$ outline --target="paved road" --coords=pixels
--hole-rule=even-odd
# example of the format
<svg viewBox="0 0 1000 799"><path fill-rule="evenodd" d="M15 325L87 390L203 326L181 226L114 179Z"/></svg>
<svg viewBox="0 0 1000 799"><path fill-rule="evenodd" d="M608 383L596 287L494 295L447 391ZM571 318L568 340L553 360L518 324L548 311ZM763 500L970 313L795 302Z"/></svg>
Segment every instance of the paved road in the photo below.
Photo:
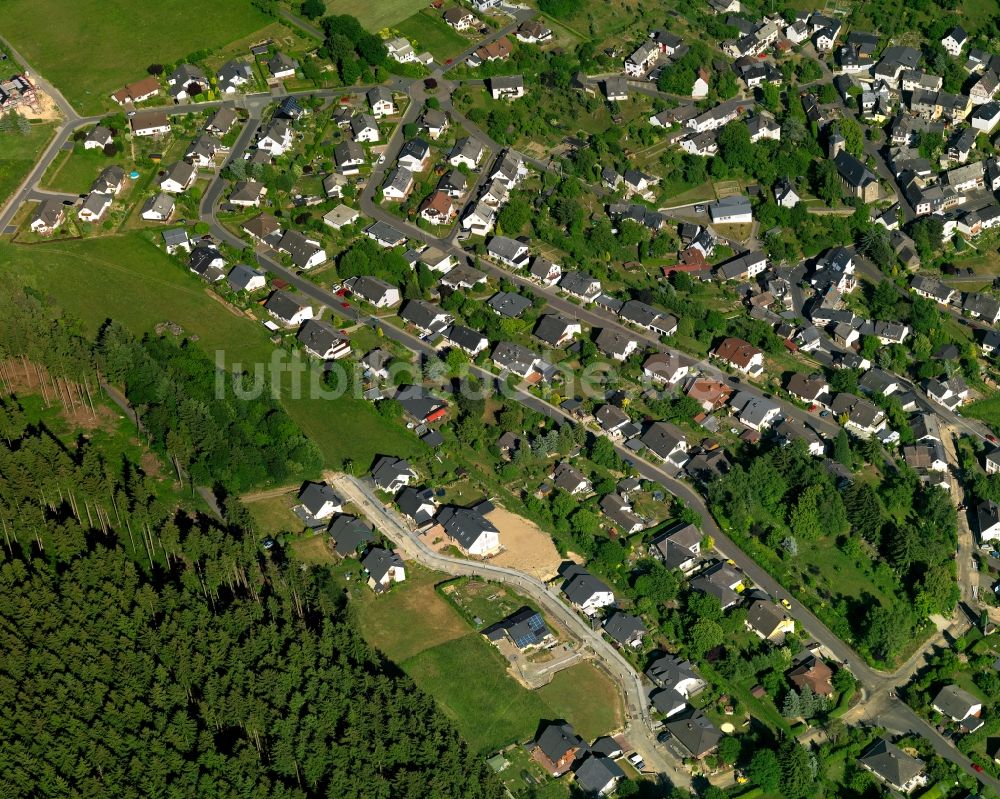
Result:
<svg viewBox="0 0 1000 799"><path fill-rule="evenodd" d="M510 585L529 596L591 650L604 668L623 689L626 715L625 735L634 748L640 753L648 766L657 772L668 775L674 786L691 789L691 777L666 758L657 744L651 722L647 690L641 674L637 673L619 651L556 596L554 591L537 579L517 571L482 562L458 559L443 555L427 547L411 530L400 516L381 502L367 484L347 474L336 474L332 481L335 488L361 510L371 524L394 541L407 558L451 576L473 576Z"/></svg>

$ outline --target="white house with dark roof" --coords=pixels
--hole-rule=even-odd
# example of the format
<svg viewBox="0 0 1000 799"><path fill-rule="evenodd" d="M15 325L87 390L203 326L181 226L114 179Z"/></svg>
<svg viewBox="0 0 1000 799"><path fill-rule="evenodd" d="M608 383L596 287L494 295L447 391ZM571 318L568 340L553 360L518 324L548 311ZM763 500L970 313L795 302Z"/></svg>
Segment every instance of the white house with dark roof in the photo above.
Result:
<svg viewBox="0 0 1000 799"><path fill-rule="evenodd" d="M349 338L327 322L314 319L310 319L305 322L298 332L296 337L310 355L325 361L339 360L351 356L351 346Z"/></svg>
<svg viewBox="0 0 1000 799"><path fill-rule="evenodd" d="M879 739L857 760L861 767L873 774L891 788L904 794L909 794L916 788L927 784L928 778L926 774L924 762L905 753L898 747L885 739Z"/></svg>
<svg viewBox="0 0 1000 799"><path fill-rule="evenodd" d="M475 509L447 506L438 512L436 519L453 542L469 555L480 557L486 557L499 551L500 547L499 531L494 525Z"/></svg>
<svg viewBox="0 0 1000 799"><path fill-rule="evenodd" d="M344 286L370 304L378 308L387 308L399 305L401 298L398 288L380 279L369 276L357 276L344 281Z"/></svg>
<svg viewBox="0 0 1000 799"><path fill-rule="evenodd" d="M264 305L265 311L280 323L287 327L297 326L308 320L313 318L314 314L313 308L307 304L300 303L298 299L292 294L283 290L276 290L270 296Z"/></svg>
<svg viewBox="0 0 1000 799"><path fill-rule="evenodd" d="M406 578L404 563L397 553L374 546L362 559L362 566L369 576L368 585L377 593L381 593L389 589L393 583L403 582Z"/></svg>
<svg viewBox="0 0 1000 799"><path fill-rule="evenodd" d="M372 468L371 475L374 483L377 488L394 494L411 483L416 477L416 473L406 460L389 456L380 456Z"/></svg>
<svg viewBox="0 0 1000 799"><path fill-rule="evenodd" d="M342 511L343 501L326 482L307 482L300 490L298 497L300 504L314 520L325 520Z"/></svg>
<svg viewBox="0 0 1000 799"><path fill-rule="evenodd" d="M585 569L575 564L571 564L561 570L560 575L564 580L561 590L572 605L589 616L596 616L602 608L614 605L616 601L613 591L603 582L591 574Z"/></svg>

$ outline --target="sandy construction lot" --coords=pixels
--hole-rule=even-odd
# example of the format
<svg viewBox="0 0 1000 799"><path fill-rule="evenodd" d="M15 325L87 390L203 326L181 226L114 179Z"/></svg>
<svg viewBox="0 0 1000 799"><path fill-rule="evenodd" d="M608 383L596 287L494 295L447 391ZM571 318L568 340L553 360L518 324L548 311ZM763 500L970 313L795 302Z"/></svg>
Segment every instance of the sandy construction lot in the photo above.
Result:
<svg viewBox="0 0 1000 799"><path fill-rule="evenodd" d="M500 539L505 551L493 558L495 564L520 570L544 581L554 577L562 560L550 536L534 523L499 506L486 517L500 530Z"/></svg>

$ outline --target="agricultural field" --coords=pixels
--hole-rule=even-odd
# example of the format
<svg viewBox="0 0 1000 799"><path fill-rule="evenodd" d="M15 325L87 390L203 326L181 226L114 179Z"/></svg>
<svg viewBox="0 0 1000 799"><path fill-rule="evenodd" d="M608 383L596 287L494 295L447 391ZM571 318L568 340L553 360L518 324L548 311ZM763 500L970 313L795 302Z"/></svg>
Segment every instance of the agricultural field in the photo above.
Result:
<svg viewBox="0 0 1000 799"><path fill-rule="evenodd" d="M0 161L0 207L4 204L35 164L38 158L51 139L54 132L54 123L36 123L31 125L29 135L23 135L16 131L0 134L0 150L4 154Z"/></svg>
<svg viewBox="0 0 1000 799"><path fill-rule="evenodd" d="M162 0L156 3L137 3L126 0L49 0L46 4L46 17L59 23L39 26L38 3L34 0L9 0L4 5L4 34L31 65L60 89L79 114L95 114L112 105L109 95L124 84L145 77L148 64L175 62L196 51L213 50L264 27L270 20L253 7L249 0L205 0L195 8L178 0ZM86 59L86 69L81 68L81 56Z"/></svg>
<svg viewBox="0 0 1000 799"><path fill-rule="evenodd" d="M412 41L417 52L428 51L441 62L454 56L469 46L470 42L446 24L440 16L441 11L425 9L395 25L399 33Z"/></svg>
<svg viewBox="0 0 1000 799"><path fill-rule="evenodd" d="M381 0L364 4L360 4L352 0L326 0L327 13L332 15L343 14L349 14L355 16L364 28L370 31L377 31L394 26L427 5L426 0Z"/></svg>

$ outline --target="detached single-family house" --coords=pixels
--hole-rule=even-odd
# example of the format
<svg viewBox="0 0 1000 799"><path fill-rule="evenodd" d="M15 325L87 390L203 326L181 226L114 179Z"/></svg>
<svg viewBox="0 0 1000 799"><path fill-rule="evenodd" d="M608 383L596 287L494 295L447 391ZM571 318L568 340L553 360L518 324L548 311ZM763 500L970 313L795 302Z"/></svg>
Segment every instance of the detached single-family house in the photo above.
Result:
<svg viewBox="0 0 1000 799"><path fill-rule="evenodd" d="M615 604L616 600L612 590L604 583L592 575L585 569L575 564L570 564L561 570L560 574L563 579L562 591L572 605L589 616L596 616L601 608L608 607Z"/></svg>
<svg viewBox="0 0 1000 799"><path fill-rule="evenodd" d="M437 140L448 130L449 124L448 116L443 112L437 109L429 109L424 111L420 119L420 126L432 140Z"/></svg>
<svg viewBox="0 0 1000 799"><path fill-rule="evenodd" d="M281 230L279 220L270 214L262 213L244 222L241 229L256 241L261 242L268 240L273 241L276 234L280 234Z"/></svg>
<svg viewBox="0 0 1000 799"><path fill-rule="evenodd" d="M483 144L476 139L468 136L457 140L449 154L448 159L449 164L456 167L464 164L469 170L477 168L483 156L484 150Z"/></svg>
<svg viewBox="0 0 1000 799"><path fill-rule="evenodd" d="M120 105L139 103L156 95L160 92L160 83L158 78L154 76L149 76L138 81L128 84L123 88L112 94L112 99Z"/></svg>
<svg viewBox="0 0 1000 799"><path fill-rule="evenodd" d="M271 76L275 79L282 80L287 78L294 77L299 66L297 61L280 52L276 52L272 57L267 60L266 64Z"/></svg>
<svg viewBox="0 0 1000 799"><path fill-rule="evenodd" d="M364 149L356 142L352 140L345 140L334 147L334 161L339 172L346 176L360 174L360 166L364 164L366 159Z"/></svg>
<svg viewBox="0 0 1000 799"><path fill-rule="evenodd" d="M167 221L172 216L175 205L175 200L169 194L163 193L159 193L145 201L141 209L141 217L148 221Z"/></svg>
<svg viewBox="0 0 1000 799"><path fill-rule="evenodd" d="M378 489L394 494L411 483L409 482L416 478L416 474L408 461L390 456L380 456L372 468L371 475L374 483Z"/></svg>
<svg viewBox="0 0 1000 799"><path fill-rule="evenodd" d="M805 403L819 403L825 405L829 400L829 385L822 375L816 374L809 376L796 372L789 379L785 389L794 397Z"/></svg>
<svg viewBox="0 0 1000 799"><path fill-rule="evenodd" d="M350 514L340 514L329 525L327 532L334 546L334 550L340 558L357 557L361 550L374 542L375 534L371 527L360 519Z"/></svg>
<svg viewBox="0 0 1000 799"><path fill-rule="evenodd" d="M323 217L323 223L336 230L339 230L357 221L361 214L355 209L341 203L326 213Z"/></svg>
<svg viewBox="0 0 1000 799"><path fill-rule="evenodd" d="M385 181L382 187L383 198L388 201L401 201L405 199L412 190L414 184L413 173L408 169L404 167L397 167L390 172Z"/></svg>
<svg viewBox="0 0 1000 799"><path fill-rule="evenodd" d="M231 204L243 207L259 207L263 198L267 193L267 188L264 184L251 180L244 180L235 182L229 198Z"/></svg>
<svg viewBox="0 0 1000 799"><path fill-rule="evenodd" d="M380 279L368 276L358 276L344 281L344 286L348 288L351 292L377 308L387 308L394 307L400 303L401 297L398 288Z"/></svg>
<svg viewBox="0 0 1000 799"><path fill-rule="evenodd" d="M164 243L165 249L168 254L173 254L180 250L190 253L192 244L187 232L184 228L174 228L176 229L166 230L161 233Z"/></svg>
<svg viewBox="0 0 1000 799"><path fill-rule="evenodd" d="M273 158L282 155L291 147L292 139L292 133L291 129L286 121L275 119L270 122L257 140L257 148L268 152Z"/></svg>
<svg viewBox="0 0 1000 799"><path fill-rule="evenodd" d="M210 86L209 81L202 69L192 64L181 64L167 77L168 93L176 100L182 100L194 95L202 93L208 90Z"/></svg>
<svg viewBox="0 0 1000 799"><path fill-rule="evenodd" d="M833 695L834 691L831 678L833 673L830 667L821 659L810 653L800 661L794 668L789 671L787 676L792 683L801 690L807 687L815 694L828 697Z"/></svg>
<svg viewBox="0 0 1000 799"><path fill-rule="evenodd" d="M650 542L649 549L651 555L658 558L670 569L679 569L683 572L688 573L694 569L700 556L702 536L700 530L692 524L682 522L677 524L654 537Z"/></svg>
<svg viewBox="0 0 1000 799"><path fill-rule="evenodd" d="M97 125L88 133L84 140L84 149L102 149L113 142L113 138L110 130L102 125Z"/></svg>
<svg viewBox="0 0 1000 799"><path fill-rule="evenodd" d="M941 44L948 53L955 57L959 56L969 37L962 27L955 25L941 40Z"/></svg>
<svg viewBox="0 0 1000 799"><path fill-rule="evenodd" d="M718 360L745 374L756 375L763 371L763 352L742 339L730 337L723 340L711 355Z"/></svg>
<svg viewBox="0 0 1000 799"><path fill-rule="evenodd" d="M891 788L904 794L908 794L918 787L927 784L924 762L905 753L898 747L884 739L879 739L859 759L859 765L874 775Z"/></svg>
<svg viewBox="0 0 1000 799"><path fill-rule="evenodd" d="M30 228L33 232L43 235L51 235L65 220L65 213L63 204L56 200L46 200L39 205L30 224Z"/></svg>
<svg viewBox="0 0 1000 799"><path fill-rule="evenodd" d="M753 221L751 204L748 198L738 195L733 195L711 203L708 207L709 214L712 222L716 224L748 224Z"/></svg>
<svg viewBox="0 0 1000 799"><path fill-rule="evenodd" d="M437 189L420 204L419 213L420 217L432 225L445 225L450 223L455 213L451 198L446 192Z"/></svg>
<svg viewBox="0 0 1000 799"><path fill-rule="evenodd" d="M476 17L469 11L463 8L457 6L447 9L442 15L445 22L457 31L463 31L473 27L476 23Z"/></svg>
<svg viewBox="0 0 1000 799"><path fill-rule="evenodd" d="M327 519L342 511L343 501L334 491L331 487L324 482L307 482L300 490L298 497L299 503L312 519L319 521Z"/></svg>
<svg viewBox="0 0 1000 799"><path fill-rule="evenodd" d="M533 332L534 336L554 348L563 348L572 341L573 337L582 333L582 325L576 321L557 314L544 314L538 321Z"/></svg>
<svg viewBox="0 0 1000 799"><path fill-rule="evenodd" d="M594 340L599 351L615 360L625 362L638 348L639 344L638 339L625 332L611 328L602 328Z"/></svg>
<svg viewBox="0 0 1000 799"><path fill-rule="evenodd" d="M978 505L977 515L980 543L995 540L1000 540L1000 505L990 500L985 500ZM990 457L987 455L987 473L993 473L997 469L990 470Z"/></svg>
<svg viewBox="0 0 1000 799"><path fill-rule="evenodd" d="M525 92L525 86L523 77L519 75L511 76L500 76L489 78L489 84L491 95L494 100L510 100L517 99L524 96Z"/></svg>
<svg viewBox="0 0 1000 799"><path fill-rule="evenodd" d="M715 750L723 735L708 718L699 712L685 718L667 720L664 726L674 740L695 759L702 759Z"/></svg>
<svg viewBox="0 0 1000 799"><path fill-rule="evenodd" d="M103 216L112 203L112 195L100 192L90 192L78 212L78 217L81 221L93 223L99 221Z"/></svg>
<svg viewBox="0 0 1000 799"><path fill-rule="evenodd" d="M786 613L782 607L768 600L757 600L750 605L745 623L747 628L764 640L779 644L783 642L786 635L795 631L795 621Z"/></svg>
<svg viewBox="0 0 1000 799"><path fill-rule="evenodd" d="M568 771L579 754L587 749L586 743L576 734L572 725L562 722L553 722L548 724L536 740L530 751L532 758L554 777L560 776Z"/></svg>
<svg viewBox="0 0 1000 799"><path fill-rule="evenodd" d="M397 553L374 546L361 560L365 572L369 575L368 584L376 593L382 593L389 589L393 583L403 582L406 578L403 561Z"/></svg>
<svg viewBox="0 0 1000 799"><path fill-rule="evenodd" d="M486 557L499 551L500 547L499 531L494 525L475 509L448 506L439 511L436 518L452 541L463 551L469 555L481 557Z"/></svg>
<svg viewBox="0 0 1000 799"><path fill-rule="evenodd" d="M362 113L352 118L350 122L350 127L353 137L356 142L363 142L370 143L379 141L380 137L380 131L376 118L370 114Z"/></svg>
<svg viewBox="0 0 1000 799"><path fill-rule="evenodd" d="M426 169L429 163L430 155L430 148L426 141L419 138L414 138L405 142L399 152L397 160L398 165L415 173L422 172Z"/></svg>
<svg viewBox="0 0 1000 799"><path fill-rule="evenodd" d="M672 694L680 701L678 712L683 708L685 701L698 694L707 686L707 682L694 670L693 664L689 661L683 661L673 655L665 654L652 661L646 670L645 674L660 691ZM654 700L660 710L659 704Z"/></svg>
<svg viewBox="0 0 1000 799"><path fill-rule="evenodd" d="M968 692L956 685L946 685L938 693L932 701L932 707L939 713L950 718L955 722L967 722L971 718L980 716L983 706L982 701ZM981 725L982 721L976 718L974 723L979 722L975 726Z"/></svg>
<svg viewBox="0 0 1000 799"><path fill-rule="evenodd" d="M428 488L417 488L410 486L405 486L396 497L396 503L402 513L412 520L416 525L425 525L433 519L437 511L437 507L432 490Z"/></svg>
<svg viewBox="0 0 1000 799"><path fill-rule="evenodd" d="M394 114L396 113L396 108L391 91L385 87L379 86L370 90L365 94L373 115L378 118Z"/></svg>
<svg viewBox="0 0 1000 799"><path fill-rule="evenodd" d="M592 302L601 292L601 282L587 273L577 271L564 272L558 284L559 288L583 301Z"/></svg>
<svg viewBox="0 0 1000 799"><path fill-rule="evenodd" d="M524 268L528 262L529 249L527 245L517 240L504 236L493 236L487 246L487 255L504 264L517 269Z"/></svg>
<svg viewBox="0 0 1000 799"><path fill-rule="evenodd" d="M264 309L271 316L284 326L289 327L301 325L305 321L313 318L314 314L313 308L309 305L303 304L293 295L283 290L276 290L270 296L264 305Z"/></svg>
<svg viewBox="0 0 1000 799"><path fill-rule="evenodd" d="M319 320L311 319L305 322L298 332L296 337L308 353L324 361L339 360L350 356L351 352L350 340L342 333L327 322Z"/></svg>
<svg viewBox="0 0 1000 799"><path fill-rule="evenodd" d="M529 270L529 277L534 281L546 287L550 288L558 284L562 278L562 271L560 266L541 256L536 256L532 261Z"/></svg>
<svg viewBox="0 0 1000 799"><path fill-rule="evenodd" d="M157 137L170 132L170 124L166 113L161 111L153 111L134 115L128 120L133 137Z"/></svg>
<svg viewBox="0 0 1000 799"><path fill-rule="evenodd" d="M203 242L191 251L191 256L188 260L188 268L201 278L215 284L227 275L222 269L226 264L226 260L213 243Z"/></svg>
<svg viewBox="0 0 1000 799"><path fill-rule="evenodd" d="M585 795L601 797L612 794L615 790L619 781L626 776L613 758L592 752L575 764L573 768L576 787Z"/></svg>
<svg viewBox="0 0 1000 799"><path fill-rule="evenodd" d="M554 637L545 622L540 612L525 606L503 619L482 630L482 634L493 644L505 639L522 651L548 646L554 641Z"/></svg>
<svg viewBox="0 0 1000 799"><path fill-rule="evenodd" d="M257 291L266 287L266 276L264 272L260 270L249 266L245 264L235 264L226 277L228 284L233 291L238 293L242 291L251 292Z"/></svg>
<svg viewBox="0 0 1000 799"><path fill-rule="evenodd" d="M658 352L649 356L643 364L643 374L651 380L671 386L676 385L686 378L690 367L689 363L674 352L664 353Z"/></svg>
<svg viewBox="0 0 1000 799"><path fill-rule="evenodd" d="M562 460L555 468L550 476L551 481L555 487L572 495L588 493L591 489L591 484L584 474L567 462Z"/></svg>
<svg viewBox="0 0 1000 799"><path fill-rule="evenodd" d="M238 89L251 83L253 79L253 73L249 64L245 62L231 59L220 68L216 76L219 89L223 94L231 94L236 93ZM218 131L222 133L227 132L228 128ZM227 109L219 109L222 111Z"/></svg>
<svg viewBox="0 0 1000 799"><path fill-rule="evenodd" d="M641 436L641 443L654 455L661 460L681 469L688 459L687 451L688 445L682 431L667 422L659 421L648 426Z"/></svg>

